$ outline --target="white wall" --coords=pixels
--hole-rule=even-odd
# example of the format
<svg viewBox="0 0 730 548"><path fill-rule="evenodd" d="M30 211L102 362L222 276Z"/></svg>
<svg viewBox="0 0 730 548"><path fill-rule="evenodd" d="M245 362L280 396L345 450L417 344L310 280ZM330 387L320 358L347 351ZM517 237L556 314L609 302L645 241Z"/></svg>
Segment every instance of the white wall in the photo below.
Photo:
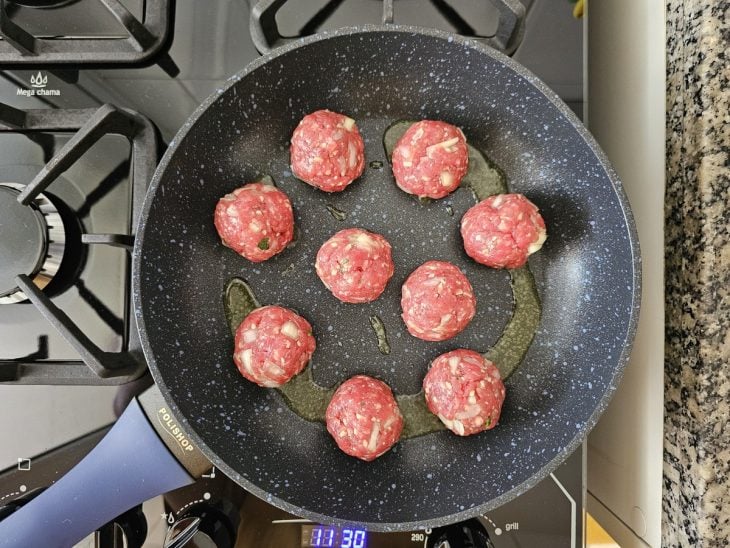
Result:
<svg viewBox="0 0 730 548"><path fill-rule="evenodd" d="M619 390L606 413L590 436L588 443L588 509L623 547L661 545L661 521L663 422L664 296L663 285L663 204L665 165L665 9L663 0L613 0L588 2L587 40L588 106L588 126L606 152L623 182L633 210L639 234L643 266L642 310L632 357Z"/></svg>

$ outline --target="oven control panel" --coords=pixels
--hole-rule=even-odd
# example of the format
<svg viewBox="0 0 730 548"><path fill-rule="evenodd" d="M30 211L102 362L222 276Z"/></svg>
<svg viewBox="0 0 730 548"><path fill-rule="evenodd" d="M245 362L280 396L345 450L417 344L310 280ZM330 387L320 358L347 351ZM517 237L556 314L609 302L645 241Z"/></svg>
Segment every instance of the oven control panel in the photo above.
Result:
<svg viewBox="0 0 730 548"><path fill-rule="evenodd" d="M475 518L451 525L406 532L384 533L370 531L354 526L346 527L312 523L281 512L272 516L271 525L275 532L266 532L267 527L261 524L239 533L239 546L256 546L250 542L262 541L266 538L277 538L277 546L342 548L518 548L526 546L538 546L542 548L578 548L583 546L582 512L583 508L583 452L578 450L559 468L523 495L504 505ZM249 499L242 509L257 513L264 510Z"/></svg>
<svg viewBox="0 0 730 548"><path fill-rule="evenodd" d="M181 548L201 545L218 548L256 548L274 546L284 548L431 548L515 548L529 546L544 548L578 548L583 546L582 512L583 506L583 451L577 451L559 468L526 493L506 504L475 518L455 524L407 532L385 533L370 531L360 526L337 526L315 523L287 513L246 492L215 469L193 484L166 494L158 507L146 504L144 512L137 506L97 532L100 548L124 545L133 548L152 546ZM0 473L0 519L39 492L82 458L105 433L101 430L38 458L19 460L18 466Z"/></svg>
<svg viewBox="0 0 730 548"><path fill-rule="evenodd" d="M324 547L331 548L357 548L402 547L424 547L443 548L447 547L482 548L493 548L494 544L491 541L486 529L480 520L474 519L445 527L420 531L399 533L369 533L364 529L345 527L338 527L315 524L301 524L300 548L306 548Z"/></svg>

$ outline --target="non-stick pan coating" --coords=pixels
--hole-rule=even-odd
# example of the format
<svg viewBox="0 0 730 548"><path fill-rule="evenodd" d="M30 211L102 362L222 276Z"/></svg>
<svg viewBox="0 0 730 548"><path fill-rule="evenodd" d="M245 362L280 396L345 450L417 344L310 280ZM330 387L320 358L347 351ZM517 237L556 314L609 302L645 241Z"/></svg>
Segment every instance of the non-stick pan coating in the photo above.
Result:
<svg viewBox="0 0 730 548"><path fill-rule="evenodd" d="M524 68L488 48L438 32L395 27L337 31L258 59L203 104L175 138L157 171L147 199L134 256L134 296L141 337L152 374L182 423L215 465L250 491L285 509L318 521L364 522L373 530L401 530L456 521L500 505L540 481L575 449L604 409L620 378L635 328L639 297L639 260L633 222L621 187L592 139L563 104ZM512 191L524 193L540 207L548 226L548 243L530 261L544 308L541 326L523 364L507 383L507 398L498 428L466 439L444 432L406 440L373 463L363 463L338 451L321 423L305 422L292 412L278 394L244 381L231 362L232 338L222 309L223 286L236 275L250 282L262 303L280 303L296 309L313 323L318 344L313 373L322 385L332 385L360 372L383 378L398 393L417 392L430 360L442 352L462 346L484 351L495 342L512 311L508 274L476 265L463 254L457 222L474 199L465 188L443 200L424 206L395 188L381 143L383 131L392 120L421 118L442 119L462 127L469 141L505 170ZM219 244L212 221L213 208L222 194L269 173L292 199L301 236L296 246L265 263L253 265ZM326 195L294 179L288 169L288 139L301 116L324 107L355 117L365 138L367 161L383 161L383 169L367 168L365 176L341 194ZM466 331L451 341L429 344L409 336L398 318L400 285L411 270L429 258L449 260L464 268L478 295L478 317ZM337 302L316 278L313 267L316 250L334 231L355 225L383 233L391 241L397 270L384 295L374 303L352 306ZM389 356L380 354L367 317L377 312L385 323L393 349ZM327 212L328 203L348 213L341 222Z"/></svg>

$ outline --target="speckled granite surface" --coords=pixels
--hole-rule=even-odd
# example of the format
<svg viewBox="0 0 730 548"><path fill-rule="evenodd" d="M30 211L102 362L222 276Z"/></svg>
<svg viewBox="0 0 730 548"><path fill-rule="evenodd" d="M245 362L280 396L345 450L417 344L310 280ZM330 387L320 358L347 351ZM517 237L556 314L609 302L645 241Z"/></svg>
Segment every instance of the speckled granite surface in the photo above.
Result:
<svg viewBox="0 0 730 548"><path fill-rule="evenodd" d="M665 246L666 268L665 431L663 546L730 546L730 354L730 66L727 53L730 48L730 3L726 0L667 0L668 73L667 170Z"/></svg>

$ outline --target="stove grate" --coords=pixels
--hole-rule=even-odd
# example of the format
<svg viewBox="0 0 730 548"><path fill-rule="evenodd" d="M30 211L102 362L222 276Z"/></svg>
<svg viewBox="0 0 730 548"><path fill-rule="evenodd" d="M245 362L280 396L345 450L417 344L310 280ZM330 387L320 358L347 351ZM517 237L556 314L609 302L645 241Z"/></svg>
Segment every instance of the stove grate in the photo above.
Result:
<svg viewBox="0 0 730 548"><path fill-rule="evenodd" d="M75 133L18 196L18 201L27 206L60 175L78 160L103 136L113 134L124 136L130 141L133 191L132 226L136 226L144 195L157 163L157 133L151 122L136 112L107 105L94 109L62 110L58 109L20 110L0 103L0 132L20 132L30 136L37 132L60 131L74 131ZM144 373L146 366L134 328L127 325L128 333L126 350L119 352L104 352L82 332L69 316L57 307L50 298L25 275L18 275L15 280L19 288L41 313L81 356L82 362L56 361L39 361L32 355L19 360L0 360L0 382L4 384L50 384L118 385L131 381ZM84 245L109 245L132 250L134 234L83 234L81 240ZM131 302L128 307L128 317L133 321Z"/></svg>
<svg viewBox="0 0 730 548"><path fill-rule="evenodd" d="M174 4L172 0L145 0L142 20L138 19L118 0L99 0L106 12L116 20L123 30L124 36L42 36L27 30L13 20L13 14L25 4L6 0L0 0L0 63L23 65L73 64L100 65L158 63L172 78L178 74L179 70L167 53L162 51L172 36L171 26L174 15ZM47 9L50 18L55 16L53 9Z"/></svg>
<svg viewBox="0 0 730 548"><path fill-rule="evenodd" d="M482 41L510 56L518 47L523 37L526 14L525 6L518 0L490 0L497 10L499 17L496 33L490 36L479 36L474 29L447 0L430 0L440 15L462 35ZM297 36L287 38L281 34L276 18L277 13L289 0L260 0L252 7L250 21L250 31L253 42L259 52L266 53L275 48L308 35L315 34L340 6L344 0L330 0L307 21L302 26ZM394 24L394 0L383 0L382 24Z"/></svg>

